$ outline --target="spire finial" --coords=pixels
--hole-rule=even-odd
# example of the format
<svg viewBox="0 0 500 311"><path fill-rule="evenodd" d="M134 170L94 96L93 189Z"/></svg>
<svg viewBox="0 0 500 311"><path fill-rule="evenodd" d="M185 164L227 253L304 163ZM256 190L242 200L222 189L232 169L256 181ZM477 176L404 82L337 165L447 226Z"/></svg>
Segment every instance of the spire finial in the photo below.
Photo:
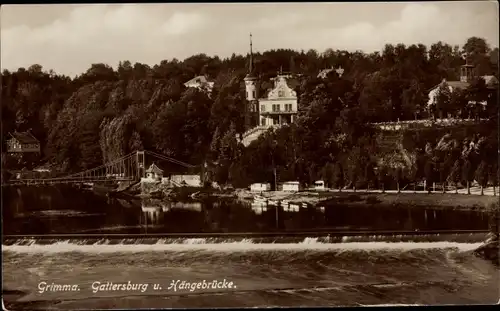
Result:
<svg viewBox="0 0 500 311"><path fill-rule="evenodd" d="M252 37L252 33L250 33L250 55L249 70L250 75L253 71L253 48Z"/></svg>

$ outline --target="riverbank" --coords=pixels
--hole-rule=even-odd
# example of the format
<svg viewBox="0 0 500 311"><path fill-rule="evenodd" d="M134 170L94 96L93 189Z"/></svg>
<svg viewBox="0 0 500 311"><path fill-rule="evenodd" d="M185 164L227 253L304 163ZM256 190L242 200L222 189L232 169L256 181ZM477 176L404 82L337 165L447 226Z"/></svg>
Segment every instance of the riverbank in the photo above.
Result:
<svg viewBox="0 0 500 311"><path fill-rule="evenodd" d="M324 195L325 199L321 201L321 205L327 206L336 204L363 205L374 205L392 207L439 209L463 210L472 211L483 211L487 212L498 208L498 197L492 196L468 195L445 193L377 193L341 193L337 192L335 193L329 193Z"/></svg>
<svg viewBox="0 0 500 311"><path fill-rule="evenodd" d="M299 192L293 193L281 191L272 191L259 193L251 192L247 190L237 190L236 193L240 199L246 199L257 195L273 201L277 201L286 200L290 202L302 202L315 205L323 206L327 206L339 204L358 205L382 205L390 207L414 207L461 210L489 211L499 206L499 199L497 196L457 194L453 193L431 193L423 192L417 193L409 192L405 193L389 192L388 193L359 191L355 192L351 191L345 191Z"/></svg>
<svg viewBox="0 0 500 311"><path fill-rule="evenodd" d="M326 207L338 205L373 205L396 208L401 207L444 209L476 211L490 211L499 207L499 196L448 192L444 193L440 192L415 191L387 191L383 193L379 190L359 190L355 192L351 190L334 191L307 191L297 192L277 191L253 192L246 189L230 189L222 190L210 188L188 187L174 187L162 184L151 184L138 184L121 193L138 198L152 198L174 200L194 199L199 200L211 198L232 198L244 201L253 202L257 196L272 201L277 202L285 200L292 203L304 203Z"/></svg>

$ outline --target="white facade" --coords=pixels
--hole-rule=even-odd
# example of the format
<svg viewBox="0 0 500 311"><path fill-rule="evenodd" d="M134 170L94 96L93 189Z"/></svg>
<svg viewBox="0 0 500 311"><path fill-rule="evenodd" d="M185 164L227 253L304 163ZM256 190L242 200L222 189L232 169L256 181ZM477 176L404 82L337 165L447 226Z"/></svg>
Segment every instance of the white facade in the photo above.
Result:
<svg viewBox="0 0 500 311"><path fill-rule="evenodd" d="M427 103L427 107L429 107L432 105L436 104L436 103L438 92L440 88L441 87L437 86L430 91L428 95L429 99ZM447 85L450 92L451 94L454 90L453 87L449 85ZM446 83L444 80L442 83Z"/></svg>
<svg viewBox="0 0 500 311"><path fill-rule="evenodd" d="M211 92L213 88L214 84L214 82L208 81L208 79L204 76L198 76L184 83L185 87L192 88L196 88L201 90L205 90L209 92Z"/></svg>
<svg viewBox="0 0 500 311"><path fill-rule="evenodd" d="M251 76L247 76L244 80L245 80L246 94L246 98L249 102L254 101L258 99L257 88L257 80L255 77Z"/></svg>
<svg viewBox="0 0 500 311"><path fill-rule="evenodd" d="M295 116L298 112L296 92L287 85L287 76L281 75L274 79L274 88L269 93L267 99L259 99L259 125L263 126L280 125L293 123L295 120Z"/></svg>
<svg viewBox="0 0 500 311"><path fill-rule="evenodd" d="M320 191L326 190L324 181L320 180L314 183L314 189Z"/></svg>
<svg viewBox="0 0 500 311"><path fill-rule="evenodd" d="M251 191L255 192L270 191L271 187L272 186L268 183L253 183L255 184L251 184L250 189Z"/></svg>
<svg viewBox="0 0 500 311"><path fill-rule="evenodd" d="M296 192L300 191L300 183L297 181L289 181L291 182L287 182L283 183L283 191Z"/></svg>
<svg viewBox="0 0 500 311"><path fill-rule="evenodd" d="M171 178L165 178L161 181L164 183L169 183L170 181L176 184L180 185L184 185L194 187L201 187L202 183L200 175L173 175L169 177Z"/></svg>

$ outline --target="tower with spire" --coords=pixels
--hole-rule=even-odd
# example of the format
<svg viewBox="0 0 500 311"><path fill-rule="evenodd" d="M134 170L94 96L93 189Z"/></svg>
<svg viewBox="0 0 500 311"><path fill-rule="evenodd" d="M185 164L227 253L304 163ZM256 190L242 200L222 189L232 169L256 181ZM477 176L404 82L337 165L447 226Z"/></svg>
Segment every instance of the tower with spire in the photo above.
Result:
<svg viewBox="0 0 500 311"><path fill-rule="evenodd" d="M246 92L246 99L248 104L247 113L248 116L247 121L247 127L251 127L257 125L255 124L258 120L258 79L254 71L252 34L250 34L250 50L249 59L248 72L245 78L244 77Z"/></svg>

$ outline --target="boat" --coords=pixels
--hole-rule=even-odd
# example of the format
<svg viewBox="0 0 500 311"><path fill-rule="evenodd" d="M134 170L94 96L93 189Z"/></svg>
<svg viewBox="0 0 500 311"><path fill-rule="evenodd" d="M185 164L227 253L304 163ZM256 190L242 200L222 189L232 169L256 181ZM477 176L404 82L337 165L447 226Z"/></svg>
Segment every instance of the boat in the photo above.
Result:
<svg viewBox="0 0 500 311"><path fill-rule="evenodd" d="M279 205L280 202L277 200L268 200L268 204L271 205Z"/></svg>
<svg viewBox="0 0 500 311"><path fill-rule="evenodd" d="M265 198L261 197L255 197L254 200L255 203L267 204L268 202L269 201Z"/></svg>

